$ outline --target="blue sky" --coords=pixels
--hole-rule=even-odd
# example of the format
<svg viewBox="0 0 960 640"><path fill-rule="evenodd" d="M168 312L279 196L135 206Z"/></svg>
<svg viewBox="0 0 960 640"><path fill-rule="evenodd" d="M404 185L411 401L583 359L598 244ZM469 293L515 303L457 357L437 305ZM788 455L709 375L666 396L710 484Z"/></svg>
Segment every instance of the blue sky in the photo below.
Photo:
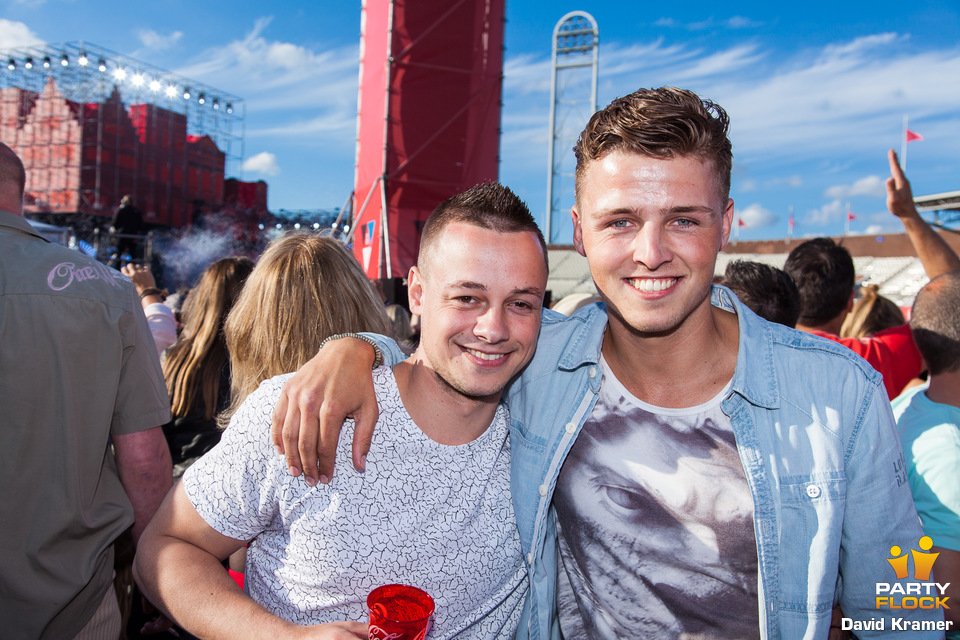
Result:
<svg viewBox="0 0 960 640"><path fill-rule="evenodd" d="M903 116L925 140L909 144L907 171L917 195L960 189L960 5L957 1L757 3L636 3L507 0L505 71L500 178L526 200L540 220L546 199L551 33L558 19L570 10L586 10L596 18L600 31L600 105L642 86L674 85L688 88L723 105L731 115L735 161L732 194L744 224L739 239L783 238L790 206L794 207L796 236L841 233L848 203L856 217L851 232L893 232L901 227L885 210L886 149L899 149ZM232 173L245 180L267 180L271 210L340 207L352 188L356 123L360 14L359 0L271 3L169 0L162 3L136 3L107 0L0 0L0 49L42 42L87 41L244 97L247 105L245 159Z"/></svg>

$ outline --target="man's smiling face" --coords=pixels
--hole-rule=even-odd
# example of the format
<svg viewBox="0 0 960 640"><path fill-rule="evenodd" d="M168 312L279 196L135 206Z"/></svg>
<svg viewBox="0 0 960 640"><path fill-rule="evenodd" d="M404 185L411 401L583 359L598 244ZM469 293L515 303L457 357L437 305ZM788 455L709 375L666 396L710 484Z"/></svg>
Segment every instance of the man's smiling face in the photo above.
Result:
<svg viewBox="0 0 960 640"><path fill-rule="evenodd" d="M611 323L617 323L635 333L666 335L710 313L710 291L717 254L726 245L732 222L734 201L720 197L716 175L711 164L695 157L653 158L625 151L614 151L587 165L573 215L575 247L588 258L592 275L600 294L607 303Z"/></svg>
<svg viewBox="0 0 960 640"><path fill-rule="evenodd" d="M500 232L461 222L447 224L426 256L421 255L421 268L415 267L410 272L410 292L411 312L421 316L422 335L418 354L450 390L460 395L481 400L496 400L508 382L533 357L540 326L540 315L547 279L545 256L535 232Z"/></svg>

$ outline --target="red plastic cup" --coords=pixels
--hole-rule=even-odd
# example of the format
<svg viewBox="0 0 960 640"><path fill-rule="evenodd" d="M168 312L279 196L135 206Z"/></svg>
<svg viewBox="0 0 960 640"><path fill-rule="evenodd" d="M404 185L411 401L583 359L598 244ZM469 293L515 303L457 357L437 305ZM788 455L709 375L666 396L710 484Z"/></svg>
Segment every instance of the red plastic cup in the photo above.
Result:
<svg viewBox="0 0 960 640"><path fill-rule="evenodd" d="M399 584L391 584L377 587L368 595L369 621L368 640L424 640L429 629L429 623L435 607L432 597L424 591L415 587Z"/></svg>

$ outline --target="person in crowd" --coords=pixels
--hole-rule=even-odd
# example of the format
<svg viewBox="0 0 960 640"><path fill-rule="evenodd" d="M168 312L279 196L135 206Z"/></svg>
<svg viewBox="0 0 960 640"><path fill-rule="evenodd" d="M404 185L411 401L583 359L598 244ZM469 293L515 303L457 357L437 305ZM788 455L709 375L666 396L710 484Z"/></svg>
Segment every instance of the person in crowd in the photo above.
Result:
<svg viewBox="0 0 960 640"><path fill-rule="evenodd" d="M762 318L792 328L796 325L800 312L800 296L796 286L790 277L781 269L761 263L742 260L733 260L726 266L722 284L730 288L742 303Z"/></svg>
<svg viewBox="0 0 960 640"><path fill-rule="evenodd" d="M162 355L164 351L175 343L178 335L177 324L173 310L164 303L164 292L157 288L155 279L151 271L146 267L132 263L128 263L119 270L132 281L140 298L141 302L158 354Z"/></svg>
<svg viewBox="0 0 960 640"><path fill-rule="evenodd" d="M148 595L193 633L208 638L234 638L239 636L367 638L365 596L380 584L402 582L425 589L437 602L430 638L505 638L514 636L527 587L526 572L510 496L509 418L499 402L502 387L531 359L537 338L547 275L546 244L526 206L507 188L488 182L443 202L425 223L418 263L409 273L409 299L413 312L423 317L423 336L416 352L404 361L376 370L374 383L381 416L365 473L343 473L332 483L314 488L291 476L270 442L270 416L286 376L265 381L236 411L220 445L187 471L143 537L136 561L138 577ZM220 561L250 538L245 595L218 569ZM356 277L336 279L337 286L362 298L374 294L354 261ZM343 439L344 455L351 448L348 435ZM257 283L256 270L244 295ZM351 261L345 249L331 247ZM295 625L319 625L308 630Z"/></svg>
<svg viewBox="0 0 960 640"><path fill-rule="evenodd" d="M950 598L950 608L944 612L947 620L953 623L949 639L960 639L960 559L960 322L960 272L953 271L933 279L919 293L914 304L910 324L915 341L928 367L929 377L927 384L910 389L892 402L904 451L909 483L925 534L932 539L931 553L938 553L933 571L936 582L948 585L943 595Z"/></svg>
<svg viewBox="0 0 960 640"><path fill-rule="evenodd" d="M163 369L172 407L173 419L162 428L171 451L175 479L179 478L190 465L216 445L222 435L216 417L230 406L230 365L224 330L225 322L254 266L252 261L245 257L228 257L216 261L205 269L185 302L183 311L184 325L179 341L170 348L163 361Z"/></svg>
<svg viewBox="0 0 960 640"><path fill-rule="evenodd" d="M123 195L120 205L111 220L109 232L116 235L114 241L116 252L111 261L112 266L119 267L123 255L128 255L131 261L136 261L138 257L138 251L140 244L140 236L143 232L143 219L140 210L134 206L132 195Z"/></svg>
<svg viewBox="0 0 960 640"><path fill-rule="evenodd" d="M724 288L711 286L717 255L728 241L735 206L729 195L732 155L724 109L683 89L640 89L615 101L592 117L577 143L576 204L573 210L574 246L587 260L602 301L567 318L546 312L536 356L504 393L511 414L512 488L517 520L530 574L530 592L517 637L546 638L696 637L703 638L827 638L835 604L857 625L882 623L890 635L894 616L910 625L912 638L942 638L942 611L876 609L876 583L890 581L890 547L915 545L922 534L903 471L901 446L879 374L845 347L760 320ZM285 454L292 474L306 474L308 485L333 478L334 447L344 412L355 417L353 465L362 468L377 405L369 390L371 349L360 340L332 341L285 386L274 414L274 442ZM402 356L388 340L376 339L391 363Z"/></svg>
<svg viewBox="0 0 960 640"><path fill-rule="evenodd" d="M801 244L792 250L783 269L791 276L800 292L801 314L796 328L840 343L860 355L882 374L888 397L894 399L909 382L921 373L922 361L907 324L883 331L867 338L856 339L839 337L843 323L853 304L855 276L853 261L848 251L828 238L818 238ZM891 149L888 153L891 176L886 183L888 208L903 224L928 277L932 279L949 271L960 269L960 259L944 240L920 216L913 201L910 185L900 166L895 152Z"/></svg>
<svg viewBox="0 0 960 640"><path fill-rule="evenodd" d="M133 285L126 278L78 252L50 243L37 234L21 215L26 171L13 150L0 143L0 334L0 395L3 399L3 427L0 431L0 487L0 545L4 554L0 569L0 635L11 638L68 638L91 639L119 637L122 620L113 586L114 541L130 526L136 541L171 485L170 456L160 426L170 419L169 403L153 340Z"/></svg>
<svg viewBox="0 0 960 640"><path fill-rule="evenodd" d="M860 287L859 296L855 298L850 312L844 320L839 334L841 338L849 338L860 339L869 337L884 330L902 326L906 321L900 308L891 300L879 294L879 286L875 284Z"/></svg>

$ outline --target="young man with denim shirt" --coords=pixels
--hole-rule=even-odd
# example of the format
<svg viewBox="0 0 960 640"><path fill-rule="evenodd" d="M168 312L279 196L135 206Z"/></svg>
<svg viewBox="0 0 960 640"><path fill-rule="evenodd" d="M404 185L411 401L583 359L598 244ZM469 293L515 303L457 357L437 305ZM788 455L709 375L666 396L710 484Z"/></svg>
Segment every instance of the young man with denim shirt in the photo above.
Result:
<svg viewBox="0 0 960 640"><path fill-rule="evenodd" d="M591 119L577 146L577 204L573 211L575 247L587 258L603 302L565 318L545 312L537 355L506 393L511 412L512 488L521 540L530 566L530 594L520 636L538 638L579 637L704 637L823 638L832 632L831 615L837 603L859 636L943 637L940 610L875 608L878 585L897 582L888 560L893 545L909 550L922 535L904 474L903 458L880 376L861 359L838 345L760 320L724 288L711 285L716 256L729 239L734 203L728 198L732 157L724 110L685 90L642 90L614 102ZM276 417L275 443L284 447L293 472L306 469L310 482L332 470L328 453L315 466L321 370L353 344L343 341L322 364L315 361L289 389ZM353 372L339 371L324 390L323 441L343 410L369 421L369 401L356 402L360 359L353 352ZM354 451L355 465L363 466L363 436ZM384 341L391 360L401 352Z"/></svg>

